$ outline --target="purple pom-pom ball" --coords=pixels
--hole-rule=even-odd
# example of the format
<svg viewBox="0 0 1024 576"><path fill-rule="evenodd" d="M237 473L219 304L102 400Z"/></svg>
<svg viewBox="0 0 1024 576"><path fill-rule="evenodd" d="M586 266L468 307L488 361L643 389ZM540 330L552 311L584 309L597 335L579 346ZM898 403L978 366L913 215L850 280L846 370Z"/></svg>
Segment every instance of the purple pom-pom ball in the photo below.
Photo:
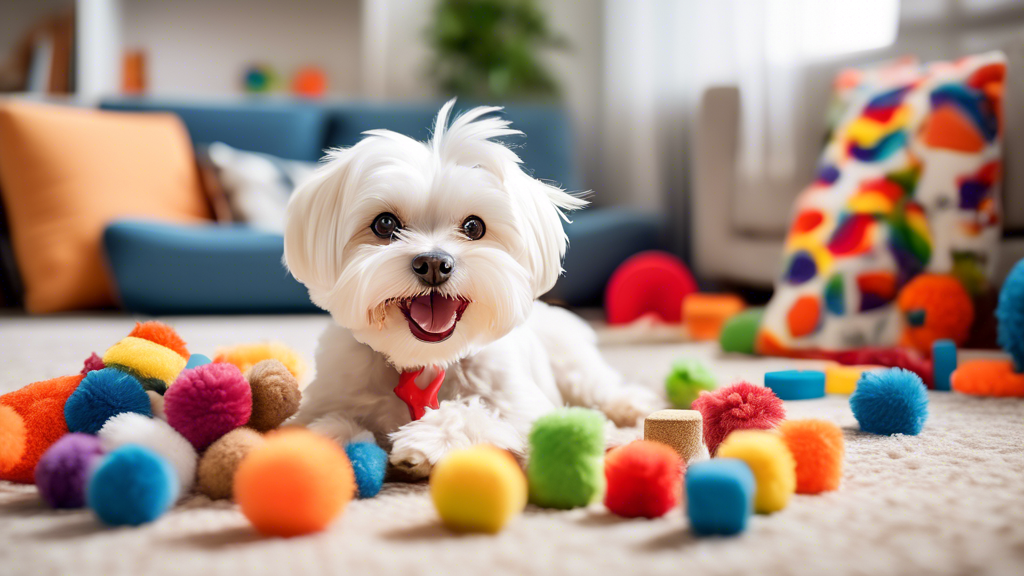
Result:
<svg viewBox="0 0 1024 576"><path fill-rule="evenodd" d="M82 508L85 504L85 492L90 472L94 462L104 454L100 441L96 436L80 433L72 433L64 436L51 446L42 456L35 469L35 483L42 499L54 508Z"/></svg>
<svg viewBox="0 0 1024 576"><path fill-rule="evenodd" d="M252 408L252 398L250 385L236 366L226 363L214 363L183 370L164 395L164 409L168 423L183 436L190 441L197 451L201 451L228 432L247 423L250 417Z"/></svg>

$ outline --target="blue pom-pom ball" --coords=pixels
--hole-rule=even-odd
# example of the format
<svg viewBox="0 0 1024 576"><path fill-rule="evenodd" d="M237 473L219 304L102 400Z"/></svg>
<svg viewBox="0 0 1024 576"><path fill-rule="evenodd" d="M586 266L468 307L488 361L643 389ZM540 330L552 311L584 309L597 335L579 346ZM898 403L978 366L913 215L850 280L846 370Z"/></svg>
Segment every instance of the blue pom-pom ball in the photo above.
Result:
<svg viewBox="0 0 1024 576"><path fill-rule="evenodd" d="M152 412L150 400L144 388L135 377L115 368L106 368L89 372L65 403L64 415L69 431L96 434L110 417L127 412L133 412L152 417Z"/></svg>
<svg viewBox="0 0 1024 576"><path fill-rule="evenodd" d="M1013 357L1018 372L1024 371L1024 259L1014 266L1003 285L995 313L998 323L998 344Z"/></svg>
<svg viewBox="0 0 1024 576"><path fill-rule="evenodd" d="M387 464L387 453L373 442L355 442L345 446L346 453L351 463L354 472L359 498L369 498L378 494L382 487L384 480Z"/></svg>
<svg viewBox="0 0 1024 576"><path fill-rule="evenodd" d="M165 459L149 449L138 445L127 444L111 452L103 459L90 478L87 490L87 504L105 524L116 526L125 525L138 525L153 521L169 509L178 496L178 481L174 469Z"/></svg>
<svg viewBox="0 0 1024 576"><path fill-rule="evenodd" d="M850 406L863 431L878 434L889 435L898 433L912 435L920 434L928 415L928 401L927 390L922 380L917 374L901 368L892 368L875 372L870 371L863 374L850 398Z"/></svg>

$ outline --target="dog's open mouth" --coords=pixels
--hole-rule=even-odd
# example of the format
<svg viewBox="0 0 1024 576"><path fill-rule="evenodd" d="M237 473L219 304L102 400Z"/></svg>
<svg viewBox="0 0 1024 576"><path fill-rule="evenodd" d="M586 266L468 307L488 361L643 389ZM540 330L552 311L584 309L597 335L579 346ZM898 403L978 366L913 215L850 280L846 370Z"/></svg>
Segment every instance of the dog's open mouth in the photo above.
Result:
<svg viewBox="0 0 1024 576"><path fill-rule="evenodd" d="M458 323L469 302L460 298L452 298L433 292L426 295L399 300L398 304L400 309L407 319L411 333L418 339L425 342L440 342L445 340L453 334Z"/></svg>

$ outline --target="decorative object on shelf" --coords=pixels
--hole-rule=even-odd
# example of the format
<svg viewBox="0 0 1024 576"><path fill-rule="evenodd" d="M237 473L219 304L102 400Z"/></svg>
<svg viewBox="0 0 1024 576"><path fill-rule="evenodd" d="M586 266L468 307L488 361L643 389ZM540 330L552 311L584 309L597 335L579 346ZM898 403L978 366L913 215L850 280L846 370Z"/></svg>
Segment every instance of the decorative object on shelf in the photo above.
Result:
<svg viewBox="0 0 1024 576"><path fill-rule="evenodd" d="M292 78L291 89L295 95L307 98L322 98L327 94L328 86L328 81L326 72L320 66L305 66L298 69L294 74Z"/></svg>

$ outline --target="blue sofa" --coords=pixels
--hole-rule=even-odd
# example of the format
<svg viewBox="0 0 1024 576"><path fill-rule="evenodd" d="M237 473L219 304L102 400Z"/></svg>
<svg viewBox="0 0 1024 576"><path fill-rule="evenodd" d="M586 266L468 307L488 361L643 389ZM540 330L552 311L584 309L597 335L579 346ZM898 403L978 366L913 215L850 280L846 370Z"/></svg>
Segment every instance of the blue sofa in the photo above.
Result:
<svg viewBox="0 0 1024 576"><path fill-rule="evenodd" d="M208 225L191 226L139 221L112 222L104 234L104 244L123 305L130 311L150 314L288 312L316 310L304 290L282 266L283 238L241 226ZM366 129L387 128L425 140L441 103L389 104L315 102L265 99L224 102L201 102L142 99L118 99L102 102L102 109L128 111L170 111L182 117L195 144L221 141L237 148L298 160L317 161L325 148L354 145ZM605 283L616 266L635 252L662 247L662 223L658 215L609 208L584 211L573 216L573 223L566 226L571 246L564 265L566 272L547 298L575 305L599 304ZM554 181L573 191L581 188L573 160L572 133L567 116L558 108L543 106L508 106L504 114L528 137L509 139L527 168L538 178ZM458 110L472 106L461 102Z"/></svg>

